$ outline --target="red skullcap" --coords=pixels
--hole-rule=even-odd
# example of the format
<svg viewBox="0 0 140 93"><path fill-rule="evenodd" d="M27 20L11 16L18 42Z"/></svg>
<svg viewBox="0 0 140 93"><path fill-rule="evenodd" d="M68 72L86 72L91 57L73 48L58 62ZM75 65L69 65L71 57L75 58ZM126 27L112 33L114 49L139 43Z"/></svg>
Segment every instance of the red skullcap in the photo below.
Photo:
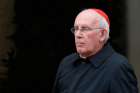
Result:
<svg viewBox="0 0 140 93"><path fill-rule="evenodd" d="M106 13L99 9L92 8L92 10L96 11L96 12L102 16L104 19L105 17L105 19L110 27L110 22L108 17Z"/></svg>

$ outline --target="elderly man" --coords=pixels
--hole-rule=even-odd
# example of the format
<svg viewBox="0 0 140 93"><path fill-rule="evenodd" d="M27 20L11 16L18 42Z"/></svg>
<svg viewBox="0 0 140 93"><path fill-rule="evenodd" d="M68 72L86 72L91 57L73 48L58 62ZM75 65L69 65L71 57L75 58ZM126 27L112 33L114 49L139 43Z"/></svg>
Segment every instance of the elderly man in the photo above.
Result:
<svg viewBox="0 0 140 93"><path fill-rule="evenodd" d="M74 26L71 30L75 37L75 41L76 47L77 52L70 55L64 58L60 64L56 77L56 79L55 84L53 89L53 93L138 93L137 82L137 80L134 72L131 66L126 58L115 51L107 41L109 37L109 29L110 23L108 17L102 10L98 9L88 9L81 11L77 16L75 20Z"/></svg>

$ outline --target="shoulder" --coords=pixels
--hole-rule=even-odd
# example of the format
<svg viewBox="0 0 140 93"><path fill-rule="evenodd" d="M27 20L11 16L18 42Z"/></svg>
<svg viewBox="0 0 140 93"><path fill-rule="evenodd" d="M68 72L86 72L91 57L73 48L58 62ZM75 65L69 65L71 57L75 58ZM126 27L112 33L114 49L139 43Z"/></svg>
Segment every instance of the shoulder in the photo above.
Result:
<svg viewBox="0 0 140 93"><path fill-rule="evenodd" d="M63 67L67 66L71 64L76 61L79 57L77 53L72 53L68 55L63 58L60 63L60 66Z"/></svg>
<svg viewBox="0 0 140 93"><path fill-rule="evenodd" d="M115 62L112 62L112 69L110 69L111 73L112 74L109 74L111 78L110 77L111 89L112 92L110 93L119 93L125 90L124 89L127 89L124 91L127 91L124 93L128 93L128 91L132 93L139 93L136 91L138 90L137 87L138 82L137 84L137 79L136 75L132 66L125 57L119 54L115 54L112 56L117 56L113 58L117 59L113 61ZM115 92L116 91L118 92Z"/></svg>
<svg viewBox="0 0 140 93"><path fill-rule="evenodd" d="M124 56L114 51L112 55L108 58L108 64L112 65L111 66L111 67L116 68L123 66L130 65L127 58Z"/></svg>
<svg viewBox="0 0 140 93"><path fill-rule="evenodd" d="M71 69L72 65L73 67L72 63L76 61L78 58L78 54L77 53L73 53L71 54L70 54L64 57L60 62L57 73L57 76L61 75L65 75L63 74L67 73L68 70Z"/></svg>
<svg viewBox="0 0 140 93"><path fill-rule="evenodd" d="M118 73L122 71L129 71L133 70L132 66L128 61L128 59L124 56L116 52L114 52L109 58L107 64L108 62L108 67L109 69L113 74Z"/></svg>
<svg viewBox="0 0 140 93"><path fill-rule="evenodd" d="M118 77L121 76L119 77L126 75L127 76L136 78L132 65L129 63L127 58L120 54L115 52L110 59L111 69L112 74L114 77Z"/></svg>
<svg viewBox="0 0 140 93"><path fill-rule="evenodd" d="M119 92L123 93L121 92L126 93L138 93L137 90L138 90L137 87L137 79L134 71L131 64L128 61L125 57L119 54L116 53L112 55L112 58L115 58L111 60L114 60L110 62L112 67L109 67L112 69L108 70L112 73L108 74L111 78L110 79L110 89L111 93L121 93Z"/></svg>
<svg viewBox="0 0 140 93"><path fill-rule="evenodd" d="M110 61L115 62L117 62L115 63L119 65L120 64L126 63L127 64L128 63L128 59L124 56L116 52L114 52L110 58Z"/></svg>
<svg viewBox="0 0 140 93"><path fill-rule="evenodd" d="M71 54L70 54L64 57L61 62L64 63L62 62L69 61L76 61L74 60L78 58L78 54L77 53L73 53Z"/></svg>

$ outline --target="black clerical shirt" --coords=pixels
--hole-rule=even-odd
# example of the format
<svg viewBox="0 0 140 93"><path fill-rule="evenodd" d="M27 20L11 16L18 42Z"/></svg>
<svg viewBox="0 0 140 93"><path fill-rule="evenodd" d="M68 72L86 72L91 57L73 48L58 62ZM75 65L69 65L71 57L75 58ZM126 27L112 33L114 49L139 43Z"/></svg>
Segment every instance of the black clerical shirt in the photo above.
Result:
<svg viewBox="0 0 140 93"><path fill-rule="evenodd" d="M131 66L128 62L126 58L119 54L114 51L110 45L106 45L100 52L93 56L85 60L81 59L78 55L77 53L72 54L68 56L63 59L60 65L57 73L56 78L55 84L53 89L53 93L138 93L137 82L137 80L134 72Z"/></svg>

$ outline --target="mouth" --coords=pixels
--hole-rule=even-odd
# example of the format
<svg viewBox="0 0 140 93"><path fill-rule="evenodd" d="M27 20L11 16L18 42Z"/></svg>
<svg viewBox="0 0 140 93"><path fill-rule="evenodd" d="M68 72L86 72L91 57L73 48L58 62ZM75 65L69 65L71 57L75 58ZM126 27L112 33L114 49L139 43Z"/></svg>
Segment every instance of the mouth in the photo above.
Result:
<svg viewBox="0 0 140 93"><path fill-rule="evenodd" d="M79 47L83 46L84 45L86 44L81 42L76 42L76 46Z"/></svg>

